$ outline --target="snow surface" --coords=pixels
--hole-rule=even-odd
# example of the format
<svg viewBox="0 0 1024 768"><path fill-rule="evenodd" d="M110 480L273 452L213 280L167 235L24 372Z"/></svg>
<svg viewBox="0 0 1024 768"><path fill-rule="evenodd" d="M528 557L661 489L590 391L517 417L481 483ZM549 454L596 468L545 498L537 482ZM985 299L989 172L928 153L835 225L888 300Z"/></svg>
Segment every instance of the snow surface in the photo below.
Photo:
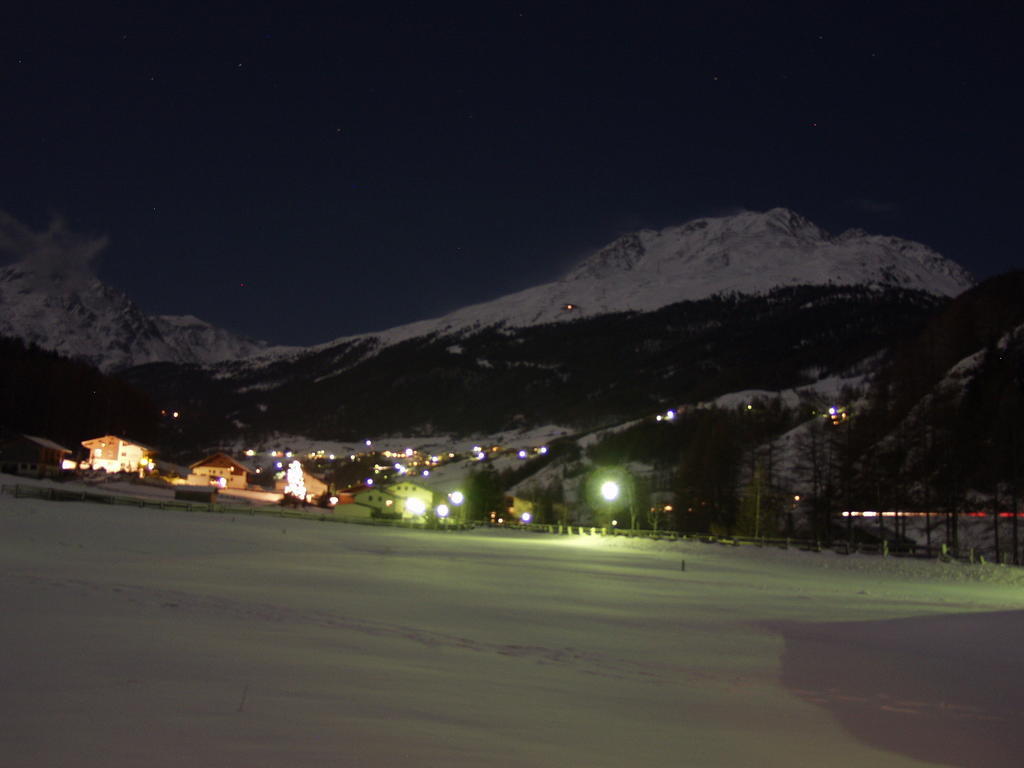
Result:
<svg viewBox="0 0 1024 768"><path fill-rule="evenodd" d="M3 766L548 766L1018 766L1024 742L1024 662L1015 644L1024 631L1024 577L1019 569L712 545L533 534L503 530L447 533L0 497L0 647L4 660L0 702Z"/></svg>

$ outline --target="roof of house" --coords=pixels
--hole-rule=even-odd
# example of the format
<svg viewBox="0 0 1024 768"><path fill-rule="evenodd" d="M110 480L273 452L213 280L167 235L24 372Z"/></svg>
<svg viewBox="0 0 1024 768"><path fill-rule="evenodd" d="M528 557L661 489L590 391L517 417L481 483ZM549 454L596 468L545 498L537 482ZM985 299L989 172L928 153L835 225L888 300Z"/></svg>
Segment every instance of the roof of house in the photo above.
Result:
<svg viewBox="0 0 1024 768"><path fill-rule="evenodd" d="M225 466L234 468L250 474L255 474L255 470L226 454L218 452L190 465L189 468L194 469L201 466Z"/></svg>
<svg viewBox="0 0 1024 768"><path fill-rule="evenodd" d="M64 453L72 453L72 451L46 438L24 434L23 437L45 448L58 451Z"/></svg>

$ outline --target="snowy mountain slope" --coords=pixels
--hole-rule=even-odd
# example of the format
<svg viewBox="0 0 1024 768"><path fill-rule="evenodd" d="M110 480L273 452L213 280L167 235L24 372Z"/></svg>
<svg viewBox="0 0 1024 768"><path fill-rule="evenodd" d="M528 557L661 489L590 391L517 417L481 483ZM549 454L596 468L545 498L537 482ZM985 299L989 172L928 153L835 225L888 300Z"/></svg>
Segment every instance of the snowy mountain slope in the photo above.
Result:
<svg viewBox="0 0 1024 768"><path fill-rule="evenodd" d="M124 294L92 276L36 268L27 261L0 267L0 334L19 338L66 356L88 361L106 372L152 362L170 362L207 364L246 357L268 351L268 345L237 336L193 317L149 317Z"/></svg>
<svg viewBox="0 0 1024 768"><path fill-rule="evenodd" d="M648 312L676 302L730 293L760 294L782 285L861 285L915 289L939 296L956 296L975 284L967 270L918 242L852 230L834 237L792 211L780 207L763 213L747 212L732 216L700 219L658 231L645 230L625 235L583 260L562 279L461 309L436 319L421 321L362 336L375 336L385 345L437 332L451 332L500 324L521 327L622 311ZM341 338L320 348L346 340Z"/></svg>
<svg viewBox="0 0 1024 768"><path fill-rule="evenodd" d="M777 208L764 213L747 212L727 217L700 219L658 231L644 230L623 236L580 262L564 278L430 319L372 333L340 338L314 347L272 347L214 327L194 317L148 317L122 293L79 270L69 275L54 269L38 268L28 261L0 268L0 334L14 335L65 355L87 360L108 371L154 362L209 364L242 360L241 368L254 369L287 358L304 357L357 341L363 342L360 355L352 355L347 365L398 342L437 333L465 332L501 324L513 329L625 311L651 312L671 304L723 294L764 294L777 287L799 285L859 285L915 289L939 296L955 296L974 284L967 271L919 243L852 230L834 237L788 209Z"/></svg>

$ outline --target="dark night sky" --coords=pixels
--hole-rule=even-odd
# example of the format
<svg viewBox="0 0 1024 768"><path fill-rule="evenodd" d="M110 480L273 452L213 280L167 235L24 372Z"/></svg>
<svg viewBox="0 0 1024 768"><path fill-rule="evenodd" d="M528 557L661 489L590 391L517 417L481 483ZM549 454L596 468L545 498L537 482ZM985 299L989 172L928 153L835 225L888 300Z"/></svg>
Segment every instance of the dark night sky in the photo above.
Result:
<svg viewBox="0 0 1024 768"><path fill-rule="evenodd" d="M734 3L624 3L609 11L583 3L385 4L373 11L299 3L24 3L0 22L0 209L39 232L58 214L72 231L111 239L95 263L101 278L124 290L150 313L192 314L242 333L284 343L306 344L419 319L556 278L575 260L628 230L677 224L698 216L788 206L833 232L854 227L921 240L982 277L1020 267L1022 20L1018 2Z"/></svg>

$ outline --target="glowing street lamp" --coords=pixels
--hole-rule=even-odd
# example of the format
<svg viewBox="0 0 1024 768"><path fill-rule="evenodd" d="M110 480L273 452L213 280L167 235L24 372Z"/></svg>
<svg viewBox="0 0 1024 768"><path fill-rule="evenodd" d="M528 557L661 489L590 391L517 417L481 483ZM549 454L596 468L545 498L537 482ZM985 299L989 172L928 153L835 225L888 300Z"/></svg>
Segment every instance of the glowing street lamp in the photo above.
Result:
<svg viewBox="0 0 1024 768"><path fill-rule="evenodd" d="M597 495L607 506L609 516L618 508L622 509L628 513L630 520L630 528L635 530L637 521L637 512L635 505L633 478L623 469L611 469L600 472L597 481Z"/></svg>
<svg viewBox="0 0 1024 768"><path fill-rule="evenodd" d="M426 503L421 499L417 497L411 497L406 499L405 506L408 511L415 516L420 517L426 512Z"/></svg>
<svg viewBox="0 0 1024 768"><path fill-rule="evenodd" d="M600 487L600 493L603 499L609 502L615 501L619 497L620 491L620 486L615 480L605 480Z"/></svg>

